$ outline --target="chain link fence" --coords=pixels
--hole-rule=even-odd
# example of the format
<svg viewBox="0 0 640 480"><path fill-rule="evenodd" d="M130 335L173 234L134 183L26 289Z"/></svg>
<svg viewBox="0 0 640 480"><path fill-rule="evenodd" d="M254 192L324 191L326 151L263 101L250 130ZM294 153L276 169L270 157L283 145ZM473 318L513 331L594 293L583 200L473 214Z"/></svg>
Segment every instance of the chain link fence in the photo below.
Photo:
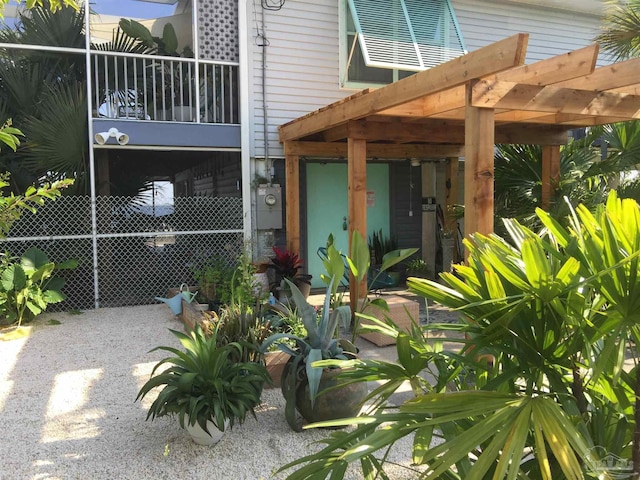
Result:
<svg viewBox="0 0 640 480"><path fill-rule="evenodd" d="M78 260L78 268L60 272L67 282L63 290L68 298L64 303L50 305L49 310L63 311L94 308L97 299L100 307L112 307L155 303L154 296L165 296L169 288L178 286L182 283L193 284L193 269L209 258L219 256L233 262L243 250L243 222L242 199L235 197L177 197L172 205L143 204L133 197L96 197L96 230L93 234L91 211L91 198L87 196L65 196L38 208L36 215L26 214L14 224L3 247L10 255L19 256L32 246L42 249L55 264L71 258ZM94 267L97 271L98 289L94 279Z"/></svg>

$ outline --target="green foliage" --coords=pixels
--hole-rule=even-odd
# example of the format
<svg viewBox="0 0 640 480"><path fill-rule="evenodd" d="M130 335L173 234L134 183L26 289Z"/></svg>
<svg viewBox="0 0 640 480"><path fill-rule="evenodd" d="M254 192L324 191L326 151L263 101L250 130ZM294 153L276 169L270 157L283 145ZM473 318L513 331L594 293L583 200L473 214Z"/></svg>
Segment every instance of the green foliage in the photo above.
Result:
<svg viewBox="0 0 640 480"><path fill-rule="evenodd" d="M43 205L46 200L54 200L61 195L60 190L69 186L74 182L70 179L66 179L47 184L37 188L33 186L28 187L24 195L15 195L11 194L7 196L0 195L0 237L6 237L13 223L20 218L25 211L35 213L37 207ZM9 173L0 174L0 189L3 189L9 185Z"/></svg>
<svg viewBox="0 0 640 480"><path fill-rule="evenodd" d="M255 305L257 301L265 299L266 292L261 292L262 286L255 276L257 269L253 263L249 252L246 250L239 256L237 265L231 280L231 304L235 304L243 307ZM259 291L263 298L256 298Z"/></svg>
<svg viewBox="0 0 640 480"><path fill-rule="evenodd" d="M231 300L232 292L231 283L233 275L234 269L224 257L217 255L207 259L198 266L192 267L193 280L200 285L200 291L208 301L219 301L222 303L227 303Z"/></svg>
<svg viewBox="0 0 640 480"><path fill-rule="evenodd" d="M0 80L3 86L0 96L0 123L11 118L24 134L24 140L15 153L11 151L3 151L0 157L0 169L12 172L12 191L17 193L25 190L27 186L43 179L75 178L82 179L77 185L82 186L88 171L87 154L87 117L86 96L81 85L86 80L84 59L77 55L34 52L28 54L24 51L12 49L2 52L3 61L0 70ZM52 11L44 6L38 6L20 15L19 24L14 28L4 26L0 31L0 41L17 44L30 44L77 48L85 48L84 26L84 7L77 10L63 6ZM48 162L53 152L55 168Z"/></svg>
<svg viewBox="0 0 640 480"><path fill-rule="evenodd" d="M602 31L595 39L614 61L626 60L640 56L640 3L638 0L614 1L609 0L603 21Z"/></svg>
<svg viewBox="0 0 640 480"><path fill-rule="evenodd" d="M374 231L371 237L369 237L368 246L370 252L372 264L378 266L382 264L384 255L392 251L397 249L397 243L394 238L384 236L382 229L378 231Z"/></svg>
<svg viewBox="0 0 640 480"><path fill-rule="evenodd" d="M368 285L374 285L379 277L387 270L400 263L416 253L418 249L414 248L393 250L384 254L380 265L377 269L374 275L369 275L369 269L371 265L370 249L362 236L359 232L354 230L350 248L350 254L347 258L347 262L351 273L356 281L355 295L358 300L355 310L357 312L364 312L367 306L372 303L378 306L384 310L389 310L385 302L378 299L370 300L367 295L362 296L360 292L360 284L364 278L368 278ZM357 315L353 321L352 338L352 342L354 342L359 332L359 318Z"/></svg>
<svg viewBox="0 0 640 480"><path fill-rule="evenodd" d="M163 28L163 33L162 37L153 36L149 29L139 22L131 19L122 18L119 23L119 28L130 38L138 42L145 47L149 51L147 53L164 56L176 56L193 57L193 53L189 47L185 48L182 52L178 52L178 39L174 28L171 23L166 23Z"/></svg>
<svg viewBox="0 0 640 480"><path fill-rule="evenodd" d="M637 159L640 152L640 123L632 121L590 128L583 139L573 140L560 149L559 179L551 193L550 204L543 208L562 221L569 217L571 205L583 204L592 209L605 201L610 190L616 188L620 196L640 200L640 186L634 175L628 175L636 170ZM534 210L542 205L542 147L534 145L498 145L495 157L495 197L496 217L514 218L531 229L538 230L542 225ZM500 222L496 222L496 232L503 236L507 235ZM594 144L607 144L606 154L603 159L603 150Z"/></svg>
<svg viewBox="0 0 640 480"><path fill-rule="evenodd" d="M182 344L184 351L163 345L152 350L164 350L174 355L163 359L155 365L150 378L139 391L136 400L140 400L157 387L163 387L149 409L146 419L169 415L178 415L180 425L184 428L186 414L191 425L198 424L207 432L206 422L212 420L220 430L224 431L225 421L229 421L231 428L236 423L243 423L248 412L255 417L254 408L259 404L263 385L268 376L264 364L249 362L238 362L234 359L241 355L242 350L251 346L235 342L218 346L216 329L207 337L198 326L188 335L177 331L171 330ZM166 365L168 368L156 374L157 370Z"/></svg>
<svg viewBox="0 0 640 480"><path fill-rule="evenodd" d="M243 349L235 360L245 362L255 362L261 360L261 355L258 350L264 341L271 334L271 326L268 319L264 318L261 312L260 304L256 303L253 307L234 303L221 306L218 312L205 313L202 327L207 335L217 330L218 346L236 342L252 345L252 348Z"/></svg>
<svg viewBox="0 0 640 480"><path fill-rule="evenodd" d="M583 205L573 212L567 226L540 210L536 212L545 229L540 235L513 220L505 221L509 242L495 235L475 235L465 244L469 252L468 264L456 266L456 274L442 273L440 282L413 278L407 283L413 291L461 313L461 324L414 326L409 335L394 327L392 322L379 322L371 328L397 336L398 363L359 360L349 363L357 368L343 375L354 381L385 381L371 396L374 407L362 417L332 423L338 425L357 424L357 428L347 434L331 435L321 451L298 460L283 468L308 464L291 473L289 479L339 478L347 463L360 461L363 472L373 477L383 465L387 449L404 435L415 434L412 457L424 469L415 477L427 479L519 478L544 479L616 478L620 465L609 466L600 454L629 459L638 430L634 417L640 409L635 393L639 389L638 365L625 366L625 360L639 356L640 324L640 207L632 199L619 200L615 192L593 213ZM386 399L405 381L411 382L415 397L397 408L389 407ZM445 352L428 337L431 330L457 333L447 340L461 344L459 352ZM333 362L318 362L315 366L328 366ZM634 461L633 474L637 474L640 468ZM425 373L434 379L424 382Z"/></svg>
<svg viewBox="0 0 640 480"><path fill-rule="evenodd" d="M12 127L12 120L8 119L5 123L0 129L0 141L8 146L15 152L20 143L18 136L23 136L23 133L19 129Z"/></svg>
<svg viewBox="0 0 640 480"><path fill-rule="evenodd" d="M43 7L47 7L53 12L59 10L65 6L70 7L75 9L79 9L78 0L26 0L25 3L27 9L31 9L37 6ZM4 6L8 4L12 0L0 0L0 18L4 18ZM17 0L18 5L23 2L21 0Z"/></svg>
<svg viewBox="0 0 640 480"><path fill-rule="evenodd" d="M17 322L18 326L34 317L46 309L49 304L62 302L67 297L60 291L64 285L64 278L54 276L54 270L58 270L75 268L78 264L74 259L57 265L50 261L46 254L33 246L18 259L11 258L6 255L2 257L0 269L0 314L10 322Z"/></svg>
<svg viewBox="0 0 640 480"><path fill-rule="evenodd" d="M421 258L415 258L407 262L406 261L407 272L407 276L411 277L412 276L424 278L427 278L429 274L429 268L426 262Z"/></svg>

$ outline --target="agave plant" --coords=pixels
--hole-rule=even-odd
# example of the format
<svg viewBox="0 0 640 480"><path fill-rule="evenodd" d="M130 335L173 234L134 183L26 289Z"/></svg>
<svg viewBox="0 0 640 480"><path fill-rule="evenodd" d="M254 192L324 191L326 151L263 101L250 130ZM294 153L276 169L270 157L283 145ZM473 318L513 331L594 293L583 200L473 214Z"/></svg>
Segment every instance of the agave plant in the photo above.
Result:
<svg viewBox="0 0 640 480"><path fill-rule="evenodd" d="M302 338L291 333L276 333L268 337L262 345L261 351L265 353L272 344L277 344L279 350L291 355L289 372L283 379L283 391L286 401L286 407L285 412L287 420L291 427L298 430L295 418L297 381L304 379L308 381L311 403L313 405L318 394L323 368L315 366L314 362L325 359L339 359L346 360L353 357L357 351L354 345L347 340L338 337L340 322L346 327L350 323L351 313L349 306L343 306L331 309L330 300L334 279L328 285L323 308L319 313L310 305L297 287L291 281L287 280L292 292L292 297L307 333L306 337ZM291 346L283 340L293 341L295 346Z"/></svg>
<svg viewBox="0 0 640 480"><path fill-rule="evenodd" d="M234 342L219 346L217 342L217 331L215 330L207 337L197 325L189 335L176 331L170 330L180 341L185 351L166 346L159 346L150 351L161 350L169 352L174 355L163 359L152 369L151 377L139 391L136 400L141 400L156 387L164 386L148 410L147 419L168 415L177 415L181 427L185 428L185 416L191 426L197 424L207 432L207 421L212 421L220 430L224 431L226 421L232 429L234 423L243 423L248 412L255 417L254 408L259 404L263 385L268 377L264 364L249 362L235 362L234 358L242 357L242 350L253 346ZM156 371L165 364L170 366L156 375Z"/></svg>

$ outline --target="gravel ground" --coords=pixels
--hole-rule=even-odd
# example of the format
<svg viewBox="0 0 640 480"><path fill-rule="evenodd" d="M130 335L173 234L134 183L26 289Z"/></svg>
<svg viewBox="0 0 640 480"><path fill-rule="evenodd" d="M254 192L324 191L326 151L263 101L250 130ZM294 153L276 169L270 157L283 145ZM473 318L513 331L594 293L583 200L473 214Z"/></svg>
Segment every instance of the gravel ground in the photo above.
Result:
<svg viewBox="0 0 640 480"><path fill-rule="evenodd" d="M154 346L179 344L168 328L181 329L182 325L165 305L93 310L77 315L54 313L43 315L34 321L31 335L27 338L0 342L0 479L163 479L168 478L254 480L285 477L274 473L280 466L318 448L313 442L327 435L326 431L316 430L297 433L291 431L284 418L284 403L280 390L265 390L262 403L257 410L257 420L251 418L225 435L214 448L195 445L173 419L167 417L145 422L146 410L153 399L148 396L143 403L134 402L138 390L147 379L154 364L163 356L162 352L148 353ZM391 459L403 465L409 465L411 437L399 443ZM389 473L393 479L412 478L406 468L395 467ZM393 357L394 346L376 350L375 356ZM353 479L361 478L357 470L352 470L344 478ZM363 341L363 351L371 350L371 345Z"/></svg>

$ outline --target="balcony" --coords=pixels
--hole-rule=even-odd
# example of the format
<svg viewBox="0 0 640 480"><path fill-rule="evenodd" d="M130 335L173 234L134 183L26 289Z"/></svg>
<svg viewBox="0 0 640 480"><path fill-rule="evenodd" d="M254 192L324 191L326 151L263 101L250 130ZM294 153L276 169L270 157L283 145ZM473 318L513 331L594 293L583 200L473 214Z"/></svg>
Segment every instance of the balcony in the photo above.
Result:
<svg viewBox="0 0 640 480"><path fill-rule="evenodd" d="M233 63L198 60L188 58L140 55L115 52L91 52L92 80L92 105L94 118L126 120L141 120L165 122L180 122L239 125L238 65Z"/></svg>

